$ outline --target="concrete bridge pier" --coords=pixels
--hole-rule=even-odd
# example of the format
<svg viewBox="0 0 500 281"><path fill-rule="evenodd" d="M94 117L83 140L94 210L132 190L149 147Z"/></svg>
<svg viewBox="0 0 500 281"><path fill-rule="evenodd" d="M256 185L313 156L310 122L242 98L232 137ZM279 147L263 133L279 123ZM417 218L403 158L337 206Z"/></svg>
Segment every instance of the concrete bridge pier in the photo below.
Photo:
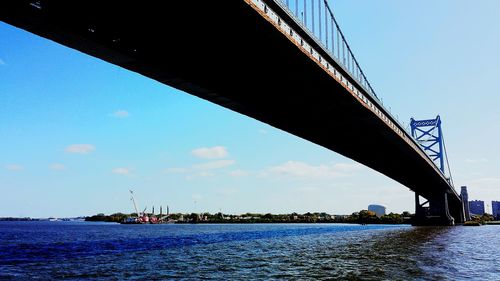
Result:
<svg viewBox="0 0 500 281"><path fill-rule="evenodd" d="M450 215L450 211L448 203L448 194L443 191L428 198L426 202L420 203L420 195L417 193L415 193L415 200L416 208L415 217L412 225L417 226L451 226L455 225L455 221L454 217Z"/></svg>

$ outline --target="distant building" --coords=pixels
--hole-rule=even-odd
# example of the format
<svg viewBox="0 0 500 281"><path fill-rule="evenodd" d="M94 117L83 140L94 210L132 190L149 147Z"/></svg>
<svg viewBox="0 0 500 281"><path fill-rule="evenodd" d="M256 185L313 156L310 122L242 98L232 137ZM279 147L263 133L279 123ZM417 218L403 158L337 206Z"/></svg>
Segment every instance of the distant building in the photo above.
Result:
<svg viewBox="0 0 500 281"><path fill-rule="evenodd" d="M380 217L386 214L386 206L382 205L374 204L372 204L368 206L368 211L372 211L373 212L379 217Z"/></svg>
<svg viewBox="0 0 500 281"><path fill-rule="evenodd" d="M496 220L500 220L500 201L492 201L492 210L493 216L494 216Z"/></svg>
<svg viewBox="0 0 500 281"><path fill-rule="evenodd" d="M478 200L472 200L474 201L469 201L469 203L470 213L476 215L483 215L485 212L484 201Z"/></svg>
<svg viewBox="0 0 500 281"><path fill-rule="evenodd" d="M467 186L462 186L460 195L462 200L464 211L465 219L466 221L470 221L470 212L468 198Z"/></svg>

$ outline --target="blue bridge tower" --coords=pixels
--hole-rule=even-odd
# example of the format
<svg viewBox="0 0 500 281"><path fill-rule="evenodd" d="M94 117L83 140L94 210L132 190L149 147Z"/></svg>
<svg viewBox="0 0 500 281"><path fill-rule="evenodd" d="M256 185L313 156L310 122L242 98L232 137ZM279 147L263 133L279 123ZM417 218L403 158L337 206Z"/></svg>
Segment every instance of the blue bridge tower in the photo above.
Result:
<svg viewBox="0 0 500 281"><path fill-rule="evenodd" d="M447 157L443 134L441 126L441 119L439 115L434 119L420 120L416 120L412 118L410 124L412 136L419 144L446 178L449 184L453 189L453 184L448 164L448 171L449 177L446 176L445 170L445 158ZM428 200L421 204L419 194L415 193L416 214L415 225L452 225L456 222L460 223L465 220L463 206L463 201L459 212L451 216L448 204L448 194L444 192L437 192L431 197L427 197ZM447 158L446 163L448 163Z"/></svg>
<svg viewBox="0 0 500 281"><path fill-rule="evenodd" d="M436 119L420 120L416 120L412 118L410 123L411 129L411 133L413 137L421 146L424 150L431 158L436 164L444 175L445 171L444 160L444 146L442 134L441 121L439 114Z"/></svg>

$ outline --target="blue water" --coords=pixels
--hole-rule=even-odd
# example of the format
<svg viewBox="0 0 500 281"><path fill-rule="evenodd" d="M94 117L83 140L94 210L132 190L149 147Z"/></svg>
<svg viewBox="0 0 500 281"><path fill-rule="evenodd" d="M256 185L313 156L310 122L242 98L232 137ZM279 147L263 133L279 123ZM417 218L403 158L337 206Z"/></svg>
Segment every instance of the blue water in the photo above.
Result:
<svg viewBox="0 0 500 281"><path fill-rule="evenodd" d="M33 279L46 280L147 280L184 279L234 280L307 279L329 280L334 279L369 280L500 280L500 226L421 228L406 226L375 226L319 224L167 225L124 225L104 223L69 222L0 222L0 279L15 280Z"/></svg>

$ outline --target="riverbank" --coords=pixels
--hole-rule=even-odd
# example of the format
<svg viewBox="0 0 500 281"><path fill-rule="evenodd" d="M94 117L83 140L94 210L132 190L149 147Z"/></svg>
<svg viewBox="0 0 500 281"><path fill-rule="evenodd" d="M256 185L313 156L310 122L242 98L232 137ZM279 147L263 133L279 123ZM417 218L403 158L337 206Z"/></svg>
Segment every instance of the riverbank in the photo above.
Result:
<svg viewBox="0 0 500 281"><path fill-rule="evenodd" d="M22 217L0 217L0 221L84 221L86 217L85 217L81 216L83 217L65 218L56 218L52 217L46 218L40 218Z"/></svg>
<svg viewBox="0 0 500 281"><path fill-rule="evenodd" d="M309 213L300 214L296 213L286 214L269 214L247 213L239 215L218 213L213 214L207 213L188 213L184 214L180 213L168 214L154 214L150 213L140 214L141 223L203 223L208 224L215 223L219 224L244 223L342 223L365 224L410 224L413 215L407 212L400 214L391 213L379 217L373 212L365 210L361 210L350 215L333 215L322 212ZM120 223L129 222L138 223L137 214L128 214L118 213L107 215L101 213L96 215L84 218L88 221L118 222Z"/></svg>

